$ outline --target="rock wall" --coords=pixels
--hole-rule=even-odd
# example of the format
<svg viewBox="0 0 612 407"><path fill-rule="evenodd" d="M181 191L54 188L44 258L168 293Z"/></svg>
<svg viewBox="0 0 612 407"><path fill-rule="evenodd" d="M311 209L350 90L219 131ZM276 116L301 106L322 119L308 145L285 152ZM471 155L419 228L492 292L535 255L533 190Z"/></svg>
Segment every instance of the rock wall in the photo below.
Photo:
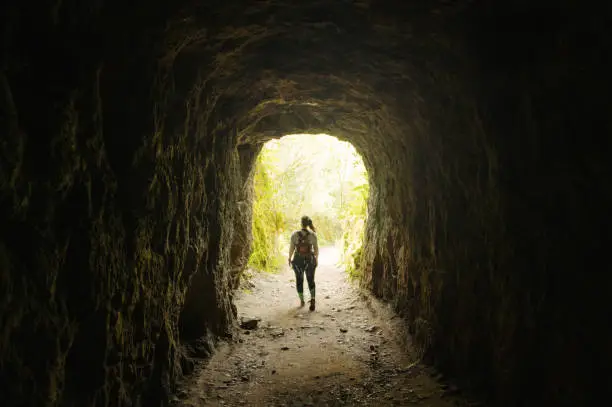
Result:
<svg viewBox="0 0 612 407"><path fill-rule="evenodd" d="M411 332L425 357L466 385L490 391L491 401L504 405L589 405L610 379L603 371L611 356L601 330L610 313L599 279L609 279L598 271L605 231L611 222L604 209L610 203L608 151L609 109L603 87L609 63L598 58L611 45L603 30L605 20L564 4L553 10L518 6L480 8L469 16L470 26L461 25L462 51L469 58L467 71L456 70L464 89L436 74L434 95L423 111L428 126L418 126L406 143L413 152L399 160L406 182L394 191L401 203L395 206L393 195L380 190L371 202L364 284L382 297L394 302L410 323ZM394 184L389 173L384 181L374 175L374 183Z"/></svg>
<svg viewBox="0 0 612 407"><path fill-rule="evenodd" d="M184 0L154 3L138 1L129 6L113 1L77 5L63 2L34 9L16 0L3 5L3 69L0 75L2 142L0 146L0 333L0 382L7 405L83 406L160 405L178 377L192 368L188 357L206 357L218 337L231 335L236 310L230 301L249 252L252 165L263 141L297 131L326 132L351 141L362 155L370 173L371 192L364 258L363 285L394 304L409 322L415 343L427 360L489 394L500 404L584 405L607 383L593 369L609 360L608 336L598 332L602 321L609 320L609 307L600 305L609 278L592 265L601 255L609 220L605 215L610 203L608 151L610 124L604 84L609 61L600 57L611 43L604 34L607 14L593 15L569 3L559 3L554 11L521 4L486 6L477 2L302 1L250 3L227 1L217 4Z"/></svg>
<svg viewBox="0 0 612 407"><path fill-rule="evenodd" d="M175 379L190 366L178 341L204 337L192 349L197 357L210 351L211 339L231 333L232 321L231 288L234 284L229 263L242 261L230 253L238 211L238 197L244 194L236 188L242 170L232 124L218 126L219 114L207 98L176 79L164 34L167 8L120 9L110 2L99 9L71 8L68 4L32 10L15 3L7 5L7 15L17 19L6 28L9 47L3 50L4 69L1 75L2 107L0 269L1 277L1 377L3 406L84 406L161 405ZM208 120L201 116L202 109L209 111Z"/></svg>

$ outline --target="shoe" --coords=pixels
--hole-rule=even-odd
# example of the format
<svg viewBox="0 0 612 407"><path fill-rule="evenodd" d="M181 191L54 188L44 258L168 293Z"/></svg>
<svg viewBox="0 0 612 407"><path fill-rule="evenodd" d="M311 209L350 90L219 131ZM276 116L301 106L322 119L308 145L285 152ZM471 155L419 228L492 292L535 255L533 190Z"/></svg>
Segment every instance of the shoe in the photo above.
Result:
<svg viewBox="0 0 612 407"><path fill-rule="evenodd" d="M313 299L310 300L310 305L309 309L310 311L314 311L315 309L315 300Z"/></svg>

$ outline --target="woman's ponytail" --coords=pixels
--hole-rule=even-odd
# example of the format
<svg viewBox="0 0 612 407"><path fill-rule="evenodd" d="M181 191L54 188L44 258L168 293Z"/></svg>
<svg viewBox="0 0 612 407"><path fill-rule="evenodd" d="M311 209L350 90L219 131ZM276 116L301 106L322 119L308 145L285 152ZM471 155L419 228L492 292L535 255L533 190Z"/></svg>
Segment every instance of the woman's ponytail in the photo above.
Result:
<svg viewBox="0 0 612 407"><path fill-rule="evenodd" d="M309 225L310 229L314 232L316 232L316 229L311 219L309 221Z"/></svg>

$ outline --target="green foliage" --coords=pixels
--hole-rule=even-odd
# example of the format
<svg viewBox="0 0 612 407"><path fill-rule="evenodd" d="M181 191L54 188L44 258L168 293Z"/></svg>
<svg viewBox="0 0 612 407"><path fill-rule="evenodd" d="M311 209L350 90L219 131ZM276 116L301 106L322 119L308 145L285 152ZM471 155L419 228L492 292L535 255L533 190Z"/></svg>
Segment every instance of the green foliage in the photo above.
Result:
<svg viewBox="0 0 612 407"><path fill-rule="evenodd" d="M365 226L365 222L367 214L367 204L369 193L369 185L366 181L353 187L347 200L348 203L345 209L341 214L342 226L343 227L342 242L343 251L342 260L346 270L352 278L358 278L361 274L361 259L363 252L363 245Z"/></svg>
<svg viewBox="0 0 612 407"><path fill-rule="evenodd" d="M367 174L361 158L352 145L326 135L292 135L268 142L257 159L254 179L255 195L253 218L253 251L248 265L256 270L273 271L281 265L287 253L290 233L298 228L301 216L306 215L311 217L316 227L320 246L339 244L343 249L343 263L352 275L356 275L355 257L362 245L367 204L368 188Z"/></svg>
<svg viewBox="0 0 612 407"><path fill-rule="evenodd" d="M259 155L256 165L254 176L254 187L253 224L253 239L252 252L249 259L248 266L257 270L271 272L277 270L281 264L282 259L278 257L277 242L277 236L285 223L284 214L280 211L276 202L270 174L273 168Z"/></svg>

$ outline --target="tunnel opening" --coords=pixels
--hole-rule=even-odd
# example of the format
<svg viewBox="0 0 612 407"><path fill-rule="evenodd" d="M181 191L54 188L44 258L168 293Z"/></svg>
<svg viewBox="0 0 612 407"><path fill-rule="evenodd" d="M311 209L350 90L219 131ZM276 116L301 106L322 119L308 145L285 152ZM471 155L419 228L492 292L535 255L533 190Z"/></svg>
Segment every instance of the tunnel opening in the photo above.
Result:
<svg viewBox="0 0 612 407"><path fill-rule="evenodd" d="M319 247L334 247L339 253L338 260L353 277L357 277L359 260L362 251L366 220L369 188L369 178L361 156L350 143L326 134L295 134L268 141L262 147L254 166L253 185L252 245L248 263L249 268L260 271L276 271L286 264L291 233L300 228L300 218L305 214L314 221Z"/></svg>

